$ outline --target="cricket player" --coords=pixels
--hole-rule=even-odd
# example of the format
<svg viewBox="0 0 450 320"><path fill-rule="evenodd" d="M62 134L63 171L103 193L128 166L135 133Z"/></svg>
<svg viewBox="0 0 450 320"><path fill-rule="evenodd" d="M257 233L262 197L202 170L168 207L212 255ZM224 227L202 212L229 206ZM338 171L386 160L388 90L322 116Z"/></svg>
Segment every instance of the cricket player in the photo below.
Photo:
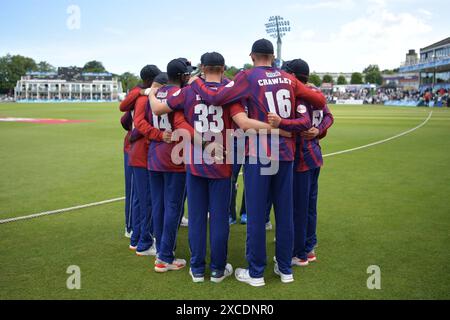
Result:
<svg viewBox="0 0 450 320"><path fill-rule="evenodd" d="M227 153L227 145L233 146L233 143L223 143L228 140L227 130L233 129L233 120L242 130L255 129L272 129L267 123L249 119L241 103L236 103L230 106L209 105L189 86L173 94L164 105L153 95L149 95L153 111L159 114L170 113L177 110L183 110L188 123L195 129L194 142L191 146L187 167L187 181L189 216L189 240L191 252L191 268L190 273L194 282L204 282L206 270L206 258L208 215L209 215L211 258L211 281L217 284L233 274L233 267L227 263L227 251L229 232L229 221L228 212L230 203L232 166L220 161L214 161L220 154L220 148L210 148L215 151L205 155L203 151L216 144L220 144ZM221 54L213 52L204 54L201 58L202 70L206 78L203 82L208 88L216 89L223 86L223 75L225 67L225 60ZM201 159L196 158L198 154L202 155ZM200 144L197 140L200 135Z"/></svg>
<svg viewBox="0 0 450 320"><path fill-rule="evenodd" d="M141 256L155 256L156 254L152 232L151 217L151 199L149 175L147 168L147 159L150 140L166 141L170 141L170 136L149 125L144 128L144 125L148 100L147 96L139 96L136 101L133 121L135 129L131 138L132 141L129 160L129 164L133 171L134 186L137 193L139 204L139 211L132 217L133 233L131 239L130 249L136 251L136 255ZM151 86L156 76L162 72L152 68L148 68L142 76L146 87ZM137 131L137 135L133 134Z"/></svg>
<svg viewBox="0 0 450 320"><path fill-rule="evenodd" d="M125 202L125 237L131 238L132 232L132 220L133 212L137 212L139 210L138 203L138 199L133 184L134 186L132 171L131 167L129 165L129 153L131 149L131 145L130 140L133 128L133 115L136 101L139 97L141 93L141 90L149 88L152 83L143 79L148 78L152 78L157 76L161 72L155 65L146 65L141 71L140 75L143 82L142 84L137 86L131 90L125 99L120 103L120 111L125 113L121 120L122 126L127 132L127 133L124 139L124 161L125 183L125 189L126 193Z"/></svg>
<svg viewBox="0 0 450 320"><path fill-rule="evenodd" d="M261 138L258 142L265 155L261 156L253 149L247 158L244 170L245 192L248 218L247 229L247 258L249 265L249 269L237 269L235 273L236 279L254 286L265 286L264 273L267 262L266 251L266 221L267 199L272 198L274 204L276 223L276 256L275 273L280 276L282 283L290 283L294 281L291 264L293 248L293 167L295 142L293 138L287 138L281 137L279 143L279 159L271 159L271 146ZM303 84L291 75L272 66L275 58L273 44L264 38L255 42L250 53L255 68L240 72L233 83L214 91L198 78L190 86L203 98L208 105L222 105L236 101L245 100L247 105L250 118L266 122L268 113L273 112L285 119L293 118L296 97L301 97L319 108L325 106L325 97L320 93L312 90ZM261 171L278 166L278 172L272 175L262 175ZM310 128L310 122L306 119L303 126L306 130Z"/></svg>
<svg viewBox="0 0 450 320"><path fill-rule="evenodd" d="M138 200L136 194L133 189L133 181L132 170L128 163L129 163L129 153L131 146L130 139L133 125L132 124L132 112L128 111L122 116L121 121L122 126L127 133L124 139L124 161L125 183L125 191L126 195L125 200L125 237L130 239L132 234L132 229L131 218L133 210L139 210L138 204Z"/></svg>
<svg viewBox="0 0 450 320"><path fill-rule="evenodd" d="M311 262L315 262L317 259L314 249L317 244L317 237L316 233L317 221L318 183L321 168L323 165L323 159L319 140L327 134L327 130L333 125L334 119L332 114L326 105L322 110L316 108L306 101L299 99L297 102L296 114L297 118L302 118L306 116L312 120L313 127L309 131L305 131L297 135L296 144L296 154L294 168L294 186L293 190L294 198L294 253L292 264L296 266L306 266ZM309 65L304 61L300 59L296 59L285 63L283 69L287 72L292 74L300 81L305 84L308 82L310 72ZM298 124L298 120L281 119L277 114L269 114L269 121L270 124L288 131L297 131L303 129Z"/></svg>
<svg viewBox="0 0 450 320"><path fill-rule="evenodd" d="M159 273L180 270L186 266L186 260L175 258L176 239L178 230L183 213L186 188L186 171L184 163L174 164L172 160L172 153L176 143L167 144L163 141L151 140L148 154L148 165L152 198L152 212L156 241L157 257L154 270ZM169 96L178 91L187 84L193 69L186 63L187 59L179 58L171 61L167 67L168 84L158 89L156 96L161 102L165 102ZM184 129L190 132L194 130L186 122L182 111L159 116L152 112L150 104L148 104L148 123L153 127L158 129L165 134L171 135L174 130Z"/></svg>

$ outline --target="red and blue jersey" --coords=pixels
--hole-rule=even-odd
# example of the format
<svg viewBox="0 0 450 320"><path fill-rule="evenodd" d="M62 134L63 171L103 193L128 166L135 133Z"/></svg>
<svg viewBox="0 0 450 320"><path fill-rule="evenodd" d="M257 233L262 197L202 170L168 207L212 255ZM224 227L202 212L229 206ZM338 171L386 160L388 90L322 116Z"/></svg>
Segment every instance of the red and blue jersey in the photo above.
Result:
<svg viewBox="0 0 450 320"><path fill-rule="evenodd" d="M313 126L319 129L319 137L312 140L308 140L304 138L299 134L297 135L296 144L296 166L295 170L298 172L304 172L324 166L323 165L323 158L320 143L320 137L325 135L328 129L333 125L334 121L333 116L327 105L322 110L315 108L310 104L302 100L298 100L297 105L298 105L296 114L298 118L304 117L306 116L310 118ZM295 120L289 120L287 121L282 121L280 128L291 131L304 131L296 126Z"/></svg>
<svg viewBox="0 0 450 320"><path fill-rule="evenodd" d="M220 106L208 105L196 91L190 87L186 87L173 94L167 101L168 106L175 111L180 110L184 112L184 117L190 126L194 128L195 132L203 137L204 141L215 141L216 137L220 138L225 150L227 149L227 143L232 138L228 136L226 131L234 128L234 123L232 118L239 113L245 112L244 108L239 102L225 107ZM203 153L202 146L191 144L190 154L188 156L187 170L191 175L213 179L221 179L230 178L232 174L232 165L227 164L225 159L223 164L216 161ZM212 83L205 82L205 86L216 89L224 84Z"/></svg>
<svg viewBox="0 0 450 320"><path fill-rule="evenodd" d="M123 101L121 102L120 107L120 111L123 112L133 111L135 109L135 105L137 100L141 95L140 93L142 89L146 89L144 88L146 87L139 85L129 91L129 92Z"/></svg>
<svg viewBox="0 0 450 320"><path fill-rule="evenodd" d="M148 153L148 168L150 171L163 172L170 172L181 173L186 172L185 166L183 163L178 165L173 163L172 158L172 152L177 143L168 144L162 141L151 141ZM148 122L154 127L158 129L162 132L168 130L172 132L180 128L179 123L175 113L166 114L161 116L156 116L151 110L150 104L148 104L146 115ZM168 97L169 97L179 90L179 87L171 85L167 85L157 90L156 97L162 102L166 102Z"/></svg>
<svg viewBox="0 0 450 320"><path fill-rule="evenodd" d="M162 132L152 126L146 121L145 117L146 109L148 102L148 96L140 96L137 100L135 105L134 118L134 122L133 120L134 127L138 130L141 135L142 136L138 138L131 144L131 148L129 154L129 165L133 167L147 168L147 158L149 147L149 140L162 140Z"/></svg>
<svg viewBox="0 0 450 320"><path fill-rule="evenodd" d="M293 108L295 105L296 97L302 97L319 108L325 105L325 97L319 92L314 91L308 88L294 77L287 73L276 68L268 67L256 67L252 69L243 71L238 74L233 82L219 89L215 88L208 88L201 80L197 80L191 85L193 89L201 95L203 99L211 105L223 105L231 102L242 101L248 107L248 114L250 118L264 122L267 122L267 116L269 112L277 114L283 119L293 119L295 115ZM293 161L295 154L295 138L279 137L279 161ZM264 149L264 157L271 157L270 136L265 139L259 138L258 143L259 147ZM256 146L249 145L249 156L256 157L258 153Z"/></svg>
<svg viewBox="0 0 450 320"><path fill-rule="evenodd" d="M140 92L143 87L137 86L130 91L124 100L120 103L120 111L126 113L121 120L122 125L127 132L127 133L124 139L124 152L129 153L131 149L130 139L133 123L133 114L135 109L135 105L137 100L140 96Z"/></svg>

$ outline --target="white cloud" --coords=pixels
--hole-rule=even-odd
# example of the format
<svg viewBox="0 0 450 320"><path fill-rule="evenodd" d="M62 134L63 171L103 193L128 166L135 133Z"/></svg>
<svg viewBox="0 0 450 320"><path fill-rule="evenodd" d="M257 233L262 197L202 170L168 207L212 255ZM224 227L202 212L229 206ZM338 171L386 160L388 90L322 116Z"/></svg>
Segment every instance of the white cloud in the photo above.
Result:
<svg viewBox="0 0 450 320"><path fill-rule="evenodd" d="M314 38L316 34L317 33L313 30L310 29L306 30L305 30L300 33L300 38L306 40L310 40Z"/></svg>
<svg viewBox="0 0 450 320"><path fill-rule="evenodd" d="M296 41L286 45L286 50L294 52L301 52L305 58L309 58L311 68L318 71L360 71L370 64L379 64L381 68L394 68L399 66L408 49L423 47L428 44L433 28L424 17L424 13L418 13L404 12L396 13L389 10L384 0L372 0L364 13L357 18L342 25L331 32L327 38L322 34L322 43L302 38L301 34L296 36Z"/></svg>

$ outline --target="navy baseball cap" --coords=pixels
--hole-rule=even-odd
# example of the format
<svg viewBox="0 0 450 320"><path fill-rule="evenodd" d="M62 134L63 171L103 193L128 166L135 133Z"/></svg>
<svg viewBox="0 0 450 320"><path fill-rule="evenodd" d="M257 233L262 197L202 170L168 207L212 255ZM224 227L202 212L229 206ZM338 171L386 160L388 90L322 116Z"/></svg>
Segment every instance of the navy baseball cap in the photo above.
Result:
<svg viewBox="0 0 450 320"><path fill-rule="evenodd" d="M145 81L150 81L152 80L161 73L161 71L157 66L153 65L147 65L141 70L140 75L141 79Z"/></svg>
<svg viewBox="0 0 450 320"><path fill-rule="evenodd" d="M190 62L188 59L184 58L179 58L177 59L185 63L188 67L189 72L191 73L196 70L197 70L197 67L196 66L192 66L191 60Z"/></svg>
<svg viewBox="0 0 450 320"><path fill-rule="evenodd" d="M161 72L163 73L159 74L156 78L155 76L154 82L165 85L168 83L168 77L167 73Z"/></svg>
<svg viewBox="0 0 450 320"><path fill-rule="evenodd" d="M204 66L225 66L225 60L223 56L219 53L215 52L209 52L202 55L201 60L201 64Z"/></svg>
<svg viewBox="0 0 450 320"><path fill-rule="evenodd" d="M187 59L183 58L177 58L179 59L175 59L170 62L169 63L167 67L167 74L169 78L175 78L179 75L188 74L192 73L193 69L192 66L188 65L188 63Z"/></svg>
<svg viewBox="0 0 450 320"><path fill-rule="evenodd" d="M301 59L297 59L289 61L288 61L283 64L282 69L283 70L287 72L302 76L309 77L310 73L310 69L308 63Z"/></svg>
<svg viewBox="0 0 450 320"><path fill-rule="evenodd" d="M274 54L274 47L271 41L270 41L266 39L260 39L253 44L251 53L268 54Z"/></svg>

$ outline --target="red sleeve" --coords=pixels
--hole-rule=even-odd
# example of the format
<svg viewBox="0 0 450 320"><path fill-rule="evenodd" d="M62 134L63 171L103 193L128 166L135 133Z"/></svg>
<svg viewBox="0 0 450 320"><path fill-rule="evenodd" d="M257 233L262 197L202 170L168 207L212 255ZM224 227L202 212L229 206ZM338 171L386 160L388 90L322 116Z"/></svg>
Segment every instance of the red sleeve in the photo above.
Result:
<svg viewBox="0 0 450 320"><path fill-rule="evenodd" d="M321 123L318 128L320 132L320 136L324 135L324 133L328 131L328 130L334 123L334 118L328 106L324 106L326 107L323 109L324 116L323 114L323 119Z"/></svg>
<svg viewBox="0 0 450 320"><path fill-rule="evenodd" d="M245 99L249 96L250 86L249 82L247 78L247 74L244 70L236 76L235 80L226 85L219 88L209 88L202 79L198 79L191 84L191 87L209 104L213 105L222 106L235 101Z"/></svg>
<svg viewBox="0 0 450 320"><path fill-rule="evenodd" d="M135 107L134 124L135 128L144 136L149 140L162 141L163 133L159 130L153 127L145 118L145 112L147 105L148 101L148 97L142 96L137 99Z"/></svg>
<svg viewBox="0 0 450 320"><path fill-rule="evenodd" d="M232 118L238 114L243 113L245 113L245 109L243 105L240 103L235 103L229 106L230 114L231 118Z"/></svg>
<svg viewBox="0 0 450 320"><path fill-rule="evenodd" d="M326 103L326 99L325 97L319 90L308 87L297 79L293 77L291 77L292 80L294 84L293 86L295 95L296 97L306 101L308 102L314 107L320 110L321 110L325 107Z"/></svg>
<svg viewBox="0 0 450 320"><path fill-rule="evenodd" d="M125 99L121 102L120 107L120 111L123 112L127 112L133 110L135 106L136 100L140 97L140 93L141 89L142 88L136 87L129 92Z"/></svg>
<svg viewBox="0 0 450 320"><path fill-rule="evenodd" d="M175 130L179 129L183 129L188 131L193 138L194 134L194 129L186 120L182 111L176 111L174 114L174 128Z"/></svg>

